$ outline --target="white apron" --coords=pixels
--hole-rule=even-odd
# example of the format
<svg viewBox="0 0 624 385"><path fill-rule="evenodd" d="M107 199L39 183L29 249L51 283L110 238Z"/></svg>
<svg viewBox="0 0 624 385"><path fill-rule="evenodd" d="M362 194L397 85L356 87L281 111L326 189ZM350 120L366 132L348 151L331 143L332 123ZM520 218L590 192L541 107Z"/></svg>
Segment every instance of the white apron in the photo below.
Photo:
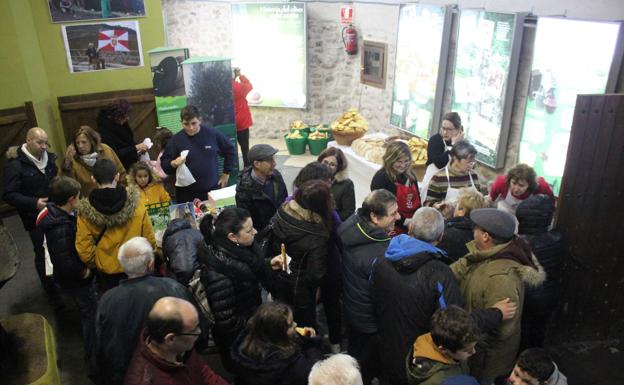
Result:
<svg viewBox="0 0 624 385"><path fill-rule="evenodd" d="M448 184L447 193L444 201L447 202L455 204L457 202L459 194L459 189L453 188L451 188L450 179L448 168L448 166L444 168L446 173ZM470 172L468 172L469 177L473 188L477 188L475 186Z"/></svg>
<svg viewBox="0 0 624 385"><path fill-rule="evenodd" d="M427 167L421 183L419 183L420 190L420 194L421 202L425 202L427 195L428 190L428 186L432 178L440 169L434 163L430 163ZM444 152L448 149L446 145L444 145ZM449 157L449 163L450 161L450 155ZM444 144L444 138L443 141ZM448 161L447 164L448 166Z"/></svg>
<svg viewBox="0 0 624 385"><path fill-rule="evenodd" d="M516 198L512 195L511 190L508 190L507 194L505 199L497 199L497 208L500 210L505 211L515 216L515 212L518 206L523 200Z"/></svg>

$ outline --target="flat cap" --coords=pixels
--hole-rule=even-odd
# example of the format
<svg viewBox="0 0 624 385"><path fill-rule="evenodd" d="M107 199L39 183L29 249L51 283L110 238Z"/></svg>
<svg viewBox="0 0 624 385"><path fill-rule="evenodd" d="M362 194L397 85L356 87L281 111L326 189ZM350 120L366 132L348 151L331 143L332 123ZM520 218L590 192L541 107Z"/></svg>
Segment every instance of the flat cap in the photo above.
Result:
<svg viewBox="0 0 624 385"><path fill-rule="evenodd" d="M251 147L248 153L248 160L251 162L256 161L265 160L271 157L276 154L279 150L267 144L258 144Z"/></svg>
<svg viewBox="0 0 624 385"><path fill-rule="evenodd" d="M494 237L502 239L509 239L513 237L516 227L516 219L509 213L493 208L485 208L481 209L471 210L470 217L473 223Z"/></svg>

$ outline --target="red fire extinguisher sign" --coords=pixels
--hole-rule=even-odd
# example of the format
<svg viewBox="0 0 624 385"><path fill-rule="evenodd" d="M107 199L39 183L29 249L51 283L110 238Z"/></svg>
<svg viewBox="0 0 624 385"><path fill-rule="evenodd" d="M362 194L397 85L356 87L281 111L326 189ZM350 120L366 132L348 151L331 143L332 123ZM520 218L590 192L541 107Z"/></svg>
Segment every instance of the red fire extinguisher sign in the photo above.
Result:
<svg viewBox="0 0 624 385"><path fill-rule="evenodd" d="M342 5L340 11L340 18L341 22L343 25L347 25L352 24L353 20L353 9L352 5Z"/></svg>

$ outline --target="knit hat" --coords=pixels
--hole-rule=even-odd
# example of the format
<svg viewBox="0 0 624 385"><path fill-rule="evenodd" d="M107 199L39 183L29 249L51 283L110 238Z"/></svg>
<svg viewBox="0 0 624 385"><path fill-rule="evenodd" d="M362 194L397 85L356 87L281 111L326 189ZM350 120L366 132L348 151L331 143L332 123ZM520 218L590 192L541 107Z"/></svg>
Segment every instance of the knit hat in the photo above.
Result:
<svg viewBox="0 0 624 385"><path fill-rule="evenodd" d="M477 209L470 212L470 218L473 222L476 225L494 237L501 239L511 239L515 233L516 225L516 221L513 215L495 208L485 208L481 209Z"/></svg>

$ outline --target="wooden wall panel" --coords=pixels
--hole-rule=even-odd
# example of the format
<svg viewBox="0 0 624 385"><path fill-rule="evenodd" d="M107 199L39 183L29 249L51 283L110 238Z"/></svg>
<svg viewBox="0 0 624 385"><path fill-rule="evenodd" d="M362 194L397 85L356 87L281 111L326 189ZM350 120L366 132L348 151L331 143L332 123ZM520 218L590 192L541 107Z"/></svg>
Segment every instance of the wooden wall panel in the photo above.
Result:
<svg viewBox="0 0 624 385"><path fill-rule="evenodd" d="M562 298L550 329L551 342L562 342L624 338L624 226L622 222L624 218L624 94L611 95L578 95L561 192L557 228L563 233L566 244L562 278Z"/></svg>
<svg viewBox="0 0 624 385"><path fill-rule="evenodd" d="M34 112L33 106L31 102L27 102L22 106L8 109L0 110L0 180L2 180L4 172L4 168L7 160L5 154L8 148L12 146L20 145L25 142L27 131L32 127L37 126L37 121ZM13 209L3 202L0 194L0 213L5 214Z"/></svg>
<svg viewBox="0 0 624 385"><path fill-rule="evenodd" d="M133 109L130 115L130 120L129 125L133 129L135 140L140 142L147 137L153 138L157 124L153 88L148 89L128 90L89 94L59 97L58 100L64 134L67 144L71 143L74 134L81 125L87 125L97 130L97 117L100 110L104 108L112 101L119 98L126 98L131 104ZM59 155L63 156L65 149L59 151Z"/></svg>

